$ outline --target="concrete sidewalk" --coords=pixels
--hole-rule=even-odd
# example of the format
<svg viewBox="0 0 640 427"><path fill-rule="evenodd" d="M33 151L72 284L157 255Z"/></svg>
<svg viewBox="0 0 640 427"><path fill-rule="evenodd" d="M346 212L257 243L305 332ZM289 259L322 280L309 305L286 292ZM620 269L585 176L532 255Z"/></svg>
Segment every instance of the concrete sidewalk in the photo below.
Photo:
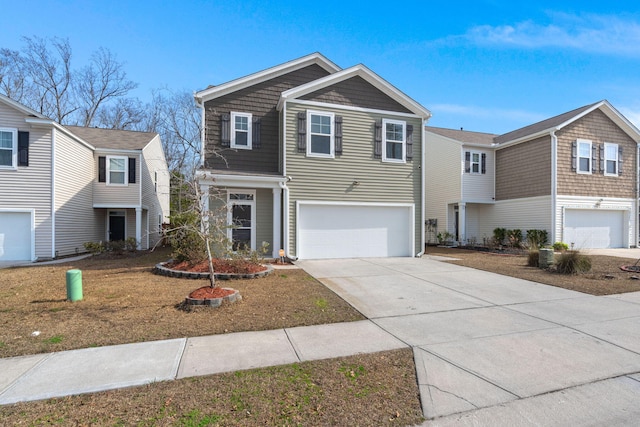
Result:
<svg viewBox="0 0 640 427"><path fill-rule="evenodd" d="M407 346L369 320L354 322L301 327L267 331L248 332L91 348L53 353L0 359L0 404L5 404L114 389L188 377L286 364L402 348Z"/></svg>

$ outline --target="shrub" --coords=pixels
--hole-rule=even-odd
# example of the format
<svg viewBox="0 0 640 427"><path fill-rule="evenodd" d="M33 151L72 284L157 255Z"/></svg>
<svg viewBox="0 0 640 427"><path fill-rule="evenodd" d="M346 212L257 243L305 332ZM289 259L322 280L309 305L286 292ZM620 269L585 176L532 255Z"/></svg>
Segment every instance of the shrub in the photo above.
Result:
<svg viewBox="0 0 640 427"><path fill-rule="evenodd" d="M554 252L555 251L564 252L568 250L569 248L569 247L566 243L562 242L555 242L553 245Z"/></svg>
<svg viewBox="0 0 640 427"><path fill-rule="evenodd" d="M509 246L515 248L520 248L522 245L522 231L519 229L516 229L512 230L506 230L506 235L508 243Z"/></svg>
<svg viewBox="0 0 640 427"><path fill-rule="evenodd" d="M548 234L547 230L543 230L531 229L532 230L527 230L526 234L526 238L528 243L530 247L535 248L539 248L545 246L548 242Z"/></svg>
<svg viewBox="0 0 640 427"><path fill-rule="evenodd" d="M89 252L93 254L99 254L105 251L106 250L105 245L101 242L85 242L83 245L85 249Z"/></svg>
<svg viewBox="0 0 640 427"><path fill-rule="evenodd" d="M207 259L205 243L197 231L199 224L199 220L196 213L192 211L176 214L171 216L171 228L168 232L168 236L172 249L172 256L176 262L188 261L196 263Z"/></svg>
<svg viewBox="0 0 640 427"><path fill-rule="evenodd" d="M572 274L585 273L591 270L591 261L589 257L580 253L579 251L566 251L559 256L557 262L557 271L562 274Z"/></svg>
<svg viewBox="0 0 640 427"><path fill-rule="evenodd" d="M527 265L531 267L538 267L539 265L539 250L537 249L530 249L528 253Z"/></svg>
<svg viewBox="0 0 640 427"><path fill-rule="evenodd" d="M493 235L494 243L497 245L502 245L504 242L506 238L507 230L504 228L495 228L493 231Z"/></svg>
<svg viewBox="0 0 640 427"><path fill-rule="evenodd" d="M133 237L131 237L124 240L124 249L130 252L135 252L137 249L137 240Z"/></svg>

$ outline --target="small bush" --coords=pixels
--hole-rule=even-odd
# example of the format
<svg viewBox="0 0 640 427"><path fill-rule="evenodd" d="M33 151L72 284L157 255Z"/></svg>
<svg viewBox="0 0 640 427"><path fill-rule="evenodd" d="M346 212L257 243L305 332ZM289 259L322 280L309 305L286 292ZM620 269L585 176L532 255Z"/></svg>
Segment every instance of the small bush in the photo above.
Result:
<svg viewBox="0 0 640 427"><path fill-rule="evenodd" d="M499 245L503 245L507 235L507 230L504 228L496 228L493 230L493 234L494 244Z"/></svg>
<svg viewBox="0 0 640 427"><path fill-rule="evenodd" d="M526 237L529 247L534 248L538 248L543 247L548 244L548 234L547 230L542 230L532 229L526 231Z"/></svg>
<svg viewBox="0 0 640 427"><path fill-rule="evenodd" d="M518 229L513 229L515 230L506 230L506 235L508 243L509 246L513 248L519 248L522 246L522 242L523 238L522 231Z"/></svg>
<svg viewBox="0 0 640 427"><path fill-rule="evenodd" d="M555 242L553 245L553 247L554 251L563 252L567 251L569 248L569 247L566 243L562 242Z"/></svg>
<svg viewBox="0 0 640 427"><path fill-rule="evenodd" d="M536 249L530 249L528 253L527 265L531 267L538 267L539 265L539 251Z"/></svg>
<svg viewBox="0 0 640 427"><path fill-rule="evenodd" d="M86 250L92 254L99 254L105 251L106 250L105 245L101 242L85 242L83 245Z"/></svg>
<svg viewBox="0 0 640 427"><path fill-rule="evenodd" d="M562 274L574 274L585 273L591 270L591 261L589 257L580 253L577 251L566 251L559 256L557 262L557 271Z"/></svg>

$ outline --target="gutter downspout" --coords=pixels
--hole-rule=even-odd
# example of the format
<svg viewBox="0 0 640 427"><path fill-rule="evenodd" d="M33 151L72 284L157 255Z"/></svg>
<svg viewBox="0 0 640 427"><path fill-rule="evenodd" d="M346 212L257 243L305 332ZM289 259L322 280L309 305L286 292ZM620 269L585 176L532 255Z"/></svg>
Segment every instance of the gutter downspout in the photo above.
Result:
<svg viewBox="0 0 640 427"><path fill-rule="evenodd" d="M556 203L557 205L557 137L555 134L556 129L550 132L551 140L551 163L552 167L551 176L551 236L550 240L551 244L556 243L556 234L557 220L556 216L557 208Z"/></svg>
<svg viewBox="0 0 640 427"><path fill-rule="evenodd" d="M200 166L204 167L205 161L205 114L204 103L201 98L196 97L194 93L194 99L196 104L201 110L201 123L200 136L201 140L200 155L201 157L200 162Z"/></svg>
<svg viewBox="0 0 640 427"><path fill-rule="evenodd" d="M283 235L283 248L285 251L285 256L295 261L298 257L291 257L290 254L289 226L289 189L285 182L278 182L279 186L283 192L283 207L282 216L283 225L282 229Z"/></svg>
<svg viewBox="0 0 640 427"><path fill-rule="evenodd" d="M55 176L56 171L55 164L55 151L56 129L52 126L51 147L51 234L51 258L55 258L56 248L56 243L55 239L56 233L56 222L55 213L56 215L55 204L56 197L55 188L56 190L55 181L56 177Z"/></svg>
<svg viewBox="0 0 640 427"><path fill-rule="evenodd" d="M426 245L425 237L426 205L426 166L426 132L425 128L428 118L421 121L421 136L422 140L421 147L421 163L420 167L421 171L420 200L420 208L421 212L420 219L420 235L421 251L414 256L420 258L424 254Z"/></svg>

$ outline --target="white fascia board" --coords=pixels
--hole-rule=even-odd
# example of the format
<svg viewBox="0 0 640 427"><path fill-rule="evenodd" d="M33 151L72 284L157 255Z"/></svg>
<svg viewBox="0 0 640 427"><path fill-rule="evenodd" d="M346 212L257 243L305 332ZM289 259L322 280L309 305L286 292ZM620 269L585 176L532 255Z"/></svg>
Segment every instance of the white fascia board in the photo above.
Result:
<svg viewBox="0 0 640 427"><path fill-rule="evenodd" d="M355 76L359 76L390 97L394 100L425 120L431 117L431 112L399 90L365 66L361 64L349 68L283 92L277 106L277 110L281 110L283 104L288 100L300 97L320 89L340 82L346 80Z"/></svg>
<svg viewBox="0 0 640 427"><path fill-rule="evenodd" d="M33 116L40 119L51 120L43 115L20 103L4 95L0 94L0 101L6 104L11 107L16 109L27 115Z"/></svg>
<svg viewBox="0 0 640 427"><path fill-rule="evenodd" d="M245 188L249 187L262 188L280 188L280 183L285 184L288 180L288 178L283 176L266 176L218 174L205 171L197 171L196 174L197 181L201 184L213 186L226 187L236 187Z"/></svg>
<svg viewBox="0 0 640 427"><path fill-rule="evenodd" d="M300 105L304 105L321 109L332 109L348 111L354 111L378 114L386 116L392 116L408 118L417 118L422 120L426 120L425 118L419 115L412 113L399 112L351 106L346 105L329 103L314 101L295 99L286 102L291 102Z"/></svg>
<svg viewBox="0 0 640 427"><path fill-rule="evenodd" d="M230 81L221 85L208 88L195 93L195 98L201 102L216 98L245 88L253 85L305 67L314 64L318 65L329 72L334 73L342 69L337 65L319 53L314 53L298 59L290 61L244 77Z"/></svg>
<svg viewBox="0 0 640 427"><path fill-rule="evenodd" d="M614 107L606 100L600 103L601 106L606 108L601 108L601 110L633 139L637 142L640 141L640 130L623 115Z"/></svg>
<svg viewBox="0 0 640 427"><path fill-rule="evenodd" d="M128 204L108 203L110 204L93 203L93 208L97 208L116 209L134 209L141 208L141 206L139 205Z"/></svg>
<svg viewBox="0 0 640 427"><path fill-rule="evenodd" d="M135 155L141 154L142 150L138 149L108 149L98 148L100 149L95 149L96 153L99 154L103 153L108 154L116 154L120 153L129 154L137 154Z"/></svg>
<svg viewBox="0 0 640 427"><path fill-rule="evenodd" d="M513 140L498 144L491 146L497 150L523 142L524 142L541 137L541 136L550 135L551 133L560 129L559 125L558 127L554 127L543 130L536 133L532 134Z"/></svg>

